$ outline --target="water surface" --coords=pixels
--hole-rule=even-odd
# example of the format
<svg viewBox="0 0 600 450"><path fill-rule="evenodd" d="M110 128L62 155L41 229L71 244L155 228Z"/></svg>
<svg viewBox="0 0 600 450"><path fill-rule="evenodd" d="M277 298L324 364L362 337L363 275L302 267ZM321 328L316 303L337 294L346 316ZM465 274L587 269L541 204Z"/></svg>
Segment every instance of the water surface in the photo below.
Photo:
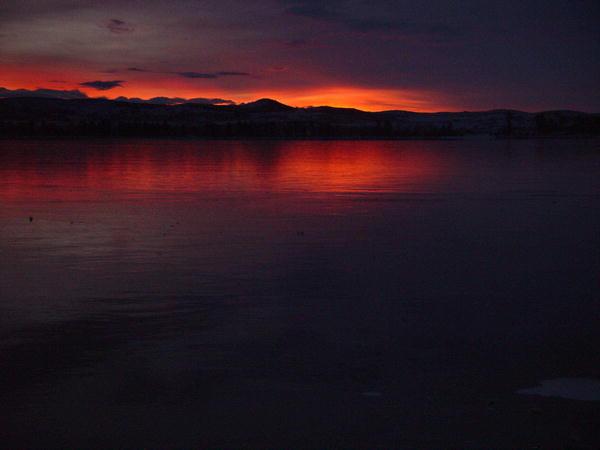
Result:
<svg viewBox="0 0 600 450"><path fill-rule="evenodd" d="M518 390L552 378L599 378L598 284L600 237L600 146L598 140L374 142L330 141L289 142L73 141L0 141L0 387L1 439L12 447L305 447L504 448L532 446L596 448L597 404L518 394Z"/></svg>

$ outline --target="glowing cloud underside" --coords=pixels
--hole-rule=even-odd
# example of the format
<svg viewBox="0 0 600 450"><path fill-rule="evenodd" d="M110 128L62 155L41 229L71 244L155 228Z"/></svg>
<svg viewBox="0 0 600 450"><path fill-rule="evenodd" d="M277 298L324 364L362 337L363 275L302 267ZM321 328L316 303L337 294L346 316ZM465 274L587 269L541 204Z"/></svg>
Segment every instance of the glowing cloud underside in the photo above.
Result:
<svg viewBox="0 0 600 450"><path fill-rule="evenodd" d="M2 0L0 10L0 86L9 89L34 89L81 90L89 96L149 98L165 97L229 99L239 103L269 97L294 106L327 105L369 110L457 111L507 108L531 111L566 109L594 112L599 110L598 81L600 44L597 33L600 8L595 0L546 0L542 9L536 2L516 2L505 15L506 2L497 0L410 2L371 1L327 0L237 0L194 2L187 0L149 0L142 2L114 1Z"/></svg>
<svg viewBox="0 0 600 450"><path fill-rule="evenodd" d="M239 103L250 102L260 98L272 98L289 105L299 107L328 105L338 107L355 108L367 111L398 110L406 110L427 112L456 109L454 104L439 93L416 90L384 89L356 86L327 86L300 88L265 89L261 86L251 89L233 85L222 87L206 84L200 86L175 75L163 75L149 79L142 78L119 85L118 89L98 90L97 86L79 81L98 75L97 73L88 73L80 69L54 68L41 67L36 70L9 67L5 66L0 79L0 86L10 89L26 89L33 90L41 88L49 89L72 90L77 89L93 98L101 96L112 99L122 97L148 99L156 97L207 98L223 98Z"/></svg>

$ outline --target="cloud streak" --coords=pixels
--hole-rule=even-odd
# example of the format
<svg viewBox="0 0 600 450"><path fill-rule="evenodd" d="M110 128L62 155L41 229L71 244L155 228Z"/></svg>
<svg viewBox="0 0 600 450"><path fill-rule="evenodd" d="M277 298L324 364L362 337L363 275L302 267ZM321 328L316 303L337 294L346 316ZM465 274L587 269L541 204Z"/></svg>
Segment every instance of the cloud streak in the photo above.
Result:
<svg viewBox="0 0 600 450"><path fill-rule="evenodd" d="M244 72L229 71L209 72L201 72L187 71L185 72L173 72L181 77L191 79L215 79L223 77L243 77L250 76L250 73Z"/></svg>
<svg viewBox="0 0 600 450"><path fill-rule="evenodd" d="M120 80L103 81L97 80L99 81L93 81L83 82L79 84L82 86L87 87L102 91L110 90L118 87L122 87L122 83L126 81Z"/></svg>
<svg viewBox="0 0 600 450"><path fill-rule="evenodd" d="M131 24L119 19L111 19L105 24L105 28L109 30L111 33L118 34L126 34L131 33L136 29Z"/></svg>
<svg viewBox="0 0 600 450"><path fill-rule="evenodd" d="M47 98L64 99L68 100L73 99L85 99L89 97L86 94L78 90L60 90L40 88L34 90L22 89L11 90L0 86L0 98L13 98L26 97Z"/></svg>
<svg viewBox="0 0 600 450"><path fill-rule="evenodd" d="M216 79L224 77L249 77L253 75L249 72L239 71L228 71L226 70L210 72L190 71L178 71L180 72L167 71L151 70L139 67L130 67L121 70L115 69L109 69L104 71L103 73L108 73L131 72L137 73L160 74L165 74L176 75L183 78L192 79Z"/></svg>
<svg viewBox="0 0 600 450"><path fill-rule="evenodd" d="M256 0L249 6L247 0L208 1L190 0L102 0L0 0L0 86L34 89L42 85L59 89L80 89L94 96L165 97L171 98L212 97L245 101L263 96L276 97L287 103L307 104L297 93L314 98L314 104L333 103L361 107L371 99L368 91L425 92L439 108L468 109L515 108L529 110L560 109L599 111L600 40L597 33L600 4L597 0L546 0L543 7L532 1L507 2L499 0L427 1L389 0ZM104 91L78 83L97 80L126 80L122 87ZM333 97L338 89L359 88L365 93L349 98ZM380 104L400 101L379 98ZM49 80L65 80L62 86Z"/></svg>
<svg viewBox="0 0 600 450"><path fill-rule="evenodd" d="M28 97L70 100L92 99L88 95L78 90L60 90L43 88L39 88L34 90L22 89L11 90L0 86L0 99L13 98L26 98ZM156 97L148 99L143 99L135 97L130 98L122 96L115 99L117 101L142 104L171 105L186 104L219 105L235 105L235 101L221 98L204 98L200 97L194 98L170 97Z"/></svg>
<svg viewBox="0 0 600 450"><path fill-rule="evenodd" d="M346 7L344 0L331 3L327 6L323 6L321 2L310 0L286 0L285 4L292 4L285 9L286 13L295 16L317 20L343 27L349 31L361 33L387 33L406 37L411 36L441 38L449 39L460 35L459 31L455 28L441 22L409 22L376 17L368 17L357 12L352 13L350 9Z"/></svg>
<svg viewBox="0 0 600 450"><path fill-rule="evenodd" d="M177 97L156 97L149 99L119 97L114 100L132 103L145 104L170 105L187 104L185 103L208 105L232 105L236 104L232 100L228 100L219 98L192 98L188 99Z"/></svg>

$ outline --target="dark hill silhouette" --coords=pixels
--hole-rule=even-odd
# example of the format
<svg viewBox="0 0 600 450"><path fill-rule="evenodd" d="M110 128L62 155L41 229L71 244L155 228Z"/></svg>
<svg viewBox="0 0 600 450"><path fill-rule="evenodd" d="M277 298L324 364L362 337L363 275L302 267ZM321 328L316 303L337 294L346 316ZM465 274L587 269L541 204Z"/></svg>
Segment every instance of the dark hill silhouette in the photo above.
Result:
<svg viewBox="0 0 600 450"><path fill-rule="evenodd" d="M552 111L533 113L511 110L497 110L477 112L456 112L418 113L406 111L367 112L354 109L323 106L303 108L295 108L270 99L237 105L217 105L192 102L170 105L101 99L64 99L29 97L0 98L0 137L50 136L194 136L208 138L385 138L461 136L478 134L521 137L591 135L600 135L600 115L571 111Z"/></svg>
<svg viewBox="0 0 600 450"><path fill-rule="evenodd" d="M272 112L285 112L293 110L295 108L284 104L272 99L264 98L253 102L238 105L238 108L242 110L256 112L263 112L267 113Z"/></svg>

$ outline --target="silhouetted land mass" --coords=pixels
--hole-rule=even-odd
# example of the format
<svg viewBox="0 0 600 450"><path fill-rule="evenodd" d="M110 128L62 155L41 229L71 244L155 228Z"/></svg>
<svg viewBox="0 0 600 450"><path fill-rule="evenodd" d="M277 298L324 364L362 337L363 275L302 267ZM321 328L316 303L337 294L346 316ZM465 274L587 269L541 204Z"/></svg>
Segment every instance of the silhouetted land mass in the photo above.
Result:
<svg viewBox="0 0 600 450"><path fill-rule="evenodd" d="M296 108L268 99L240 105L213 105L193 104L167 105L145 104L102 99L60 99L24 97L0 99L0 136L11 137L57 136L150 137L253 138L371 138L394 139L413 137L431 138L476 135L488 135L502 137L574 136L600 136L600 115L573 111L554 111L531 113L512 110L496 110L480 112L455 112L421 113L402 111L368 112L348 108L320 107Z"/></svg>

